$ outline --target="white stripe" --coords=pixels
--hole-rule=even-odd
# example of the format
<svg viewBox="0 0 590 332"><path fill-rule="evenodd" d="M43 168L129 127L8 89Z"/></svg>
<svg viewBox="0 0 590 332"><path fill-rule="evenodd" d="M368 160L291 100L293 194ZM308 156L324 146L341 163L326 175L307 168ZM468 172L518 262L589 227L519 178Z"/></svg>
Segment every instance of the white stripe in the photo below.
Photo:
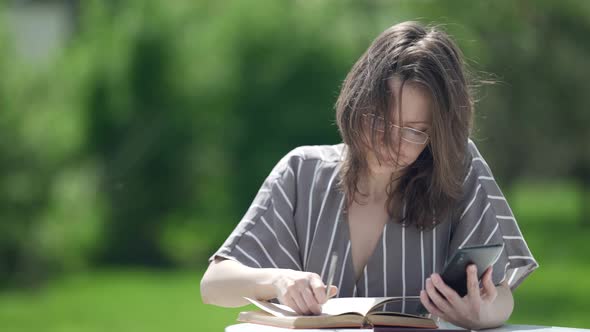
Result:
<svg viewBox="0 0 590 332"><path fill-rule="evenodd" d="M269 189L260 189L259 192L262 193L269 193L272 191Z"/></svg>
<svg viewBox="0 0 590 332"><path fill-rule="evenodd" d="M370 296L368 294L368 278L367 269L367 265L365 265L364 271L365 287L365 297L366 297Z"/></svg>
<svg viewBox="0 0 590 332"><path fill-rule="evenodd" d="M424 284L425 277L424 260L424 247L423 232L421 229L420 234L421 252L421 268L422 276L421 289L424 289L425 285Z"/></svg>
<svg viewBox="0 0 590 332"><path fill-rule="evenodd" d="M465 184L465 183L468 179L473 169L473 165L470 165L470 167L467 173L467 174L464 179L463 184Z"/></svg>
<svg viewBox="0 0 590 332"><path fill-rule="evenodd" d="M434 227L433 230L433 242L432 246L433 252L432 269L432 273L435 273L436 271L436 227Z"/></svg>
<svg viewBox="0 0 590 332"><path fill-rule="evenodd" d="M386 238L387 224L385 224L383 231L382 241L383 251L383 287L384 291L383 296L387 296L387 279L388 281L386 270L387 272L387 255Z"/></svg>
<svg viewBox="0 0 590 332"><path fill-rule="evenodd" d="M483 185L479 184L478 185L472 199L461 215L460 218L461 221L462 219L467 212L475 201L477 197L477 195L482 186Z"/></svg>
<svg viewBox="0 0 590 332"><path fill-rule="evenodd" d="M478 221L474 226L471 231L460 246L459 247L460 250L467 242L473 234L474 232L480 224L483 219L485 215L485 214L490 207L491 205L492 204L488 202L488 203L484 209Z"/></svg>
<svg viewBox="0 0 590 332"><path fill-rule="evenodd" d="M301 155L297 157L300 157L302 159L306 159L306 155L303 149L299 149L302 150L298 152L301 152Z"/></svg>
<svg viewBox="0 0 590 332"><path fill-rule="evenodd" d="M262 210L267 210L268 208L269 207L265 206L255 203L253 203L252 206L258 208Z"/></svg>
<svg viewBox="0 0 590 332"><path fill-rule="evenodd" d="M249 231L245 233L245 234L253 238L258 244L261 248L265 254L266 256L276 269L278 267L272 258L269 254L264 246L256 236L251 232Z"/></svg>
<svg viewBox="0 0 590 332"><path fill-rule="evenodd" d="M342 154L341 153L341 150L336 147L338 146L334 145L330 145L329 147L332 148L333 151L338 155Z"/></svg>
<svg viewBox="0 0 590 332"><path fill-rule="evenodd" d="M496 215L496 218L502 220L511 220L516 221L514 217L512 216L506 216L500 215Z"/></svg>
<svg viewBox="0 0 590 332"><path fill-rule="evenodd" d="M341 290L341 289L343 278L344 273L347 261L347 258L350 250L351 244L350 240L347 245L342 267L341 274L338 286L338 292L342 291Z"/></svg>
<svg viewBox="0 0 590 332"><path fill-rule="evenodd" d="M311 216L312 210L313 194L313 190L315 185L317 173L318 169L319 161L315 164L314 174L310 191L309 196L308 219L306 234L306 241L304 249L304 257L303 255L304 260L303 264L305 269L307 270L307 263L309 244L310 240Z"/></svg>
<svg viewBox="0 0 590 332"><path fill-rule="evenodd" d="M321 218L322 213L324 209L327 199L328 196L332 187L332 183L338 172L338 167L335 167L335 169L330 179L320 208L315 226L314 234L312 239L316 240L316 235L318 230Z"/></svg>
<svg viewBox="0 0 590 332"><path fill-rule="evenodd" d="M352 297L356 297L357 293L357 289L356 284L354 286L353 293Z"/></svg>
<svg viewBox="0 0 590 332"><path fill-rule="evenodd" d="M524 240L522 236L503 236L504 239L513 239Z"/></svg>
<svg viewBox="0 0 590 332"><path fill-rule="evenodd" d="M509 280L508 279L508 284L510 285L512 284L515 277L517 273L518 268L515 268L513 271L513 273Z"/></svg>
<svg viewBox="0 0 590 332"><path fill-rule="evenodd" d="M267 222L264 217L261 217L261 219L264 224L274 236L279 246L283 251L292 261L299 270L303 270L302 269L300 265L292 256L282 245L278 238L277 234Z"/></svg>
<svg viewBox="0 0 590 332"><path fill-rule="evenodd" d="M279 189L279 190L283 196L285 200L289 206L291 210L291 211L295 211L294 210L293 206L289 199L287 195L280 184L277 181L277 186Z"/></svg>
<svg viewBox="0 0 590 332"><path fill-rule="evenodd" d="M244 219L239 223L244 225L246 224L253 223L255 222L253 220L244 218Z"/></svg>
<svg viewBox="0 0 590 332"><path fill-rule="evenodd" d="M320 159L322 160L326 160L326 159L323 153L321 148L318 149L318 154L320 155Z"/></svg>
<svg viewBox="0 0 590 332"><path fill-rule="evenodd" d="M472 163L476 161L480 161L482 164L486 166L486 170L491 173L491 170L489 166L486 161L482 158L481 157L477 157L472 159Z"/></svg>
<svg viewBox="0 0 590 332"><path fill-rule="evenodd" d="M486 240L484 244L488 244L488 243L497 230L499 226L500 225L496 223L496 225L492 232L491 232L489 236Z"/></svg>
<svg viewBox="0 0 590 332"><path fill-rule="evenodd" d="M499 259L500 261L500 257L502 257L502 253L504 252L505 248L505 246L503 245L500 252L496 258L495 256L495 258L491 265L495 265L496 264Z"/></svg>
<svg viewBox="0 0 590 332"><path fill-rule="evenodd" d="M484 165L488 165L487 164L483 158L479 157L476 157L472 159L472 162L479 161L483 163Z"/></svg>
<svg viewBox="0 0 590 332"><path fill-rule="evenodd" d="M494 178L490 176L479 176L478 179L485 180L494 180Z"/></svg>
<svg viewBox="0 0 590 332"><path fill-rule="evenodd" d="M489 196L486 196L490 199L502 200L506 201L506 198L502 196L487 195Z"/></svg>
<svg viewBox="0 0 590 332"><path fill-rule="evenodd" d="M291 173L294 178L295 176L295 174L293 170L290 166L287 166L287 171Z"/></svg>
<svg viewBox="0 0 590 332"><path fill-rule="evenodd" d="M273 205L273 209L275 214L279 219L285 227L290 235L296 246L298 250L299 249L299 245L294 235L293 234L285 221L282 217L278 212L274 206Z"/></svg>
<svg viewBox="0 0 590 332"><path fill-rule="evenodd" d="M522 232L521 232L519 227L514 218L515 217L510 218L514 221L514 224L516 228L517 229L519 234L522 236ZM523 238L522 240L525 246L527 251L530 252L530 250L527 243L525 239ZM506 204L511 215L513 216L514 214L512 210L508 204ZM536 261L537 260L532 259L534 262L538 264Z"/></svg>
<svg viewBox="0 0 590 332"><path fill-rule="evenodd" d="M243 229L247 226L246 225L251 223L253 224L255 223L253 220L244 218L240 221L239 226L242 230ZM226 241L234 241L229 239L232 239L235 237L238 237L243 235L243 232L232 232Z"/></svg>
<svg viewBox="0 0 590 332"><path fill-rule="evenodd" d="M245 256L251 260L255 263L261 268L262 268L261 264L255 259L246 252L238 245L236 245L236 249L237 249Z"/></svg>
<svg viewBox="0 0 590 332"><path fill-rule="evenodd" d="M405 227L402 227L402 313L405 313L405 304L406 288L406 284L405 253Z"/></svg>
<svg viewBox="0 0 590 332"><path fill-rule="evenodd" d="M508 258L512 260L513 259L524 259L531 260L536 262L533 257L529 256L508 256Z"/></svg>
<svg viewBox="0 0 590 332"><path fill-rule="evenodd" d="M334 224L328 248L321 273L321 277L323 281L324 279L324 275L327 265L328 260L332 255L332 248L337 228L338 228L340 215L344 201L344 195L341 200Z"/></svg>
<svg viewBox="0 0 590 332"><path fill-rule="evenodd" d="M510 262L506 263L504 270L504 272L502 280L499 282L501 283L505 281L506 277L507 269L510 264Z"/></svg>

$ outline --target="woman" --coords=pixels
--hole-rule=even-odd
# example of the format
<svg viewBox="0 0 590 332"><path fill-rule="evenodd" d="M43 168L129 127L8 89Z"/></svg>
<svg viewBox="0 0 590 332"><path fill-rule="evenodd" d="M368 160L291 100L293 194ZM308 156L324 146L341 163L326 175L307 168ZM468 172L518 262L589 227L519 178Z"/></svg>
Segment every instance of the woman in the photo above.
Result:
<svg viewBox="0 0 590 332"><path fill-rule="evenodd" d="M248 211L221 248L209 259L210 265L201 282L203 302L228 307L248 304L242 297L280 301L301 314L318 314L329 296L398 296L418 299L432 314L457 325L473 329L499 326L507 320L513 309L512 291L538 266L529 250L510 209L489 168L469 136L472 124L473 102L460 50L446 34L436 28L426 28L415 22L405 22L391 27L381 34L354 66L346 78L336 105L336 119L343 143L331 146L304 146L295 149L282 158L264 182ZM447 260L460 247L504 242L504 250L493 266L484 273L480 290L474 265L467 269L469 293L463 298L443 283L438 274ZM333 285L327 292L329 258L334 251L339 257ZM404 300L398 310L407 311Z"/></svg>

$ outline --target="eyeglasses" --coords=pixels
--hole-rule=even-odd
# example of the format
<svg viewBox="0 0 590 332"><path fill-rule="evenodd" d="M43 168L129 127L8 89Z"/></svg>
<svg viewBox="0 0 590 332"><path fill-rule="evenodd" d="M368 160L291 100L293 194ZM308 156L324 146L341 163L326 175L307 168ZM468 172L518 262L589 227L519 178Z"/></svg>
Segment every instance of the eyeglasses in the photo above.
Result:
<svg viewBox="0 0 590 332"><path fill-rule="evenodd" d="M427 143L429 139L429 135L427 133L408 127L401 127L394 124L388 121L388 127L395 129L400 133L401 139L410 143L421 145L423 145ZM374 127L377 131L381 132L385 132L385 120L383 117L365 113L362 115L367 123Z"/></svg>

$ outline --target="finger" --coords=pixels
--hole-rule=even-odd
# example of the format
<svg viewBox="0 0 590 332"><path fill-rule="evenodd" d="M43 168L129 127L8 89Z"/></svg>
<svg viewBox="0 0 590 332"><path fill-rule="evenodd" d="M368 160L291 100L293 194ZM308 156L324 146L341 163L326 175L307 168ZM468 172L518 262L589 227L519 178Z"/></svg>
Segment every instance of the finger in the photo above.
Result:
<svg viewBox="0 0 590 332"><path fill-rule="evenodd" d="M451 307L447 300L442 297L438 292L434 286L430 277L426 281L426 291L431 302L434 303L439 310L440 311L444 313L450 311Z"/></svg>
<svg viewBox="0 0 590 332"><path fill-rule="evenodd" d="M294 300L291 296L285 295L281 300L280 298L280 302L286 305L292 309L299 315L303 315L303 311L301 309Z"/></svg>
<svg viewBox="0 0 590 332"><path fill-rule="evenodd" d="M477 276L477 268L475 264L472 264L467 267L467 288L468 292L467 296L473 300L480 300L481 296L479 286L479 282Z"/></svg>
<svg viewBox="0 0 590 332"><path fill-rule="evenodd" d="M292 297L294 301L300 309L300 314L307 315L311 314L311 312L307 306L305 301L302 296L302 292L300 291L292 295Z"/></svg>
<svg viewBox="0 0 590 332"><path fill-rule="evenodd" d="M310 310L312 314L317 315L321 314L321 308L315 297L311 288L307 288L303 290L302 295L303 299L305 302L309 310Z"/></svg>
<svg viewBox="0 0 590 332"><path fill-rule="evenodd" d="M486 272L484 276L482 284L483 284L483 289L485 293L485 297L487 301L493 302L497 296L497 289L493 282L492 277L493 268L491 265Z"/></svg>
<svg viewBox="0 0 590 332"><path fill-rule="evenodd" d="M461 300L461 298L455 290L454 290L444 283L443 279L441 278L439 274L435 273L430 277L435 287L453 306L457 306Z"/></svg>
<svg viewBox="0 0 590 332"><path fill-rule="evenodd" d="M436 316L444 319L444 315L430 300L425 290L421 290L420 293L420 299L423 306L432 314Z"/></svg>
<svg viewBox="0 0 590 332"><path fill-rule="evenodd" d="M310 286L313 292L313 294L317 302L317 303L322 304L327 300L326 291L326 287L320 278L311 278L310 281Z"/></svg>

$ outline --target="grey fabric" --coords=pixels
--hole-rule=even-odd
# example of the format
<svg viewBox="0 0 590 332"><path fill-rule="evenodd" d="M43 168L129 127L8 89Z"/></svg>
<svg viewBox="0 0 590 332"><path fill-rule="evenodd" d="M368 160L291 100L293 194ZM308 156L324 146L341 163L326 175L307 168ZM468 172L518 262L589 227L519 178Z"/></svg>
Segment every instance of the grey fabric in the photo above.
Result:
<svg viewBox="0 0 590 332"><path fill-rule="evenodd" d="M464 197L458 207L457 220L442 223L431 231L421 231L413 227L403 227L391 219L385 226L381 238L363 271L359 280L354 280L348 223L344 209L344 194L337 188L338 174L346 149L345 144L299 147L291 151L278 162L264 182L243 218L220 248L209 259L209 263L217 256L234 260L251 267L280 268L317 272L327 282L329 252L337 251L340 262L336 270L334 283L339 289L338 297L363 296L377 297L386 296L418 296L427 278L434 272L441 272L447 259L460 247L490 243L506 243L502 255L494 265L493 279L496 285L506 278L513 290L538 266L522 235L515 219L487 164L471 139L468 147L472 157L470 170L464 181Z"/></svg>

